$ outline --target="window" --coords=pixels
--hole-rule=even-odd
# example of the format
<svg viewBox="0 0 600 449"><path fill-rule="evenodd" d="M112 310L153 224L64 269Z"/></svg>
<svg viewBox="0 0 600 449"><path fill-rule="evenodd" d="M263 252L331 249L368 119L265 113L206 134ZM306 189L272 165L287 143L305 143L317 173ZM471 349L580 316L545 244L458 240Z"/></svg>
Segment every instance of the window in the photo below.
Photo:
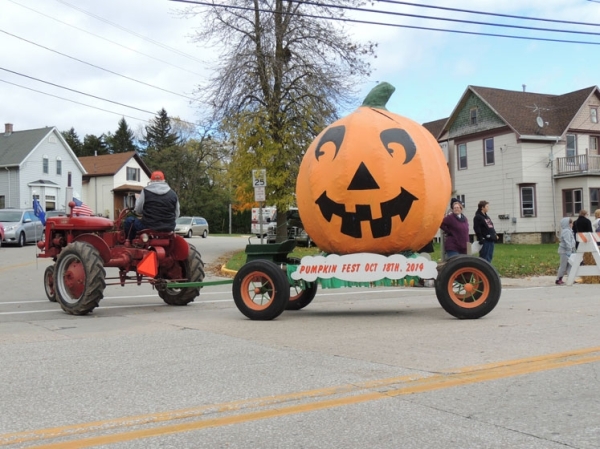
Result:
<svg viewBox="0 0 600 449"><path fill-rule="evenodd" d="M127 167L126 177L127 181L140 181L140 169L133 168L129 167Z"/></svg>
<svg viewBox="0 0 600 449"><path fill-rule="evenodd" d="M576 142L576 136L571 134L570 136L569 134L565 137L567 138L566 151L567 161L569 163L575 163L575 160L574 155L575 157L577 153Z"/></svg>
<svg viewBox="0 0 600 449"><path fill-rule="evenodd" d="M487 138L489 139L484 139L484 164L487 165L492 165L495 163L494 146L494 142L493 138Z"/></svg>
<svg viewBox="0 0 600 449"><path fill-rule="evenodd" d="M467 167L467 148L466 144L459 144L457 148L458 169L460 170L468 168Z"/></svg>
<svg viewBox="0 0 600 449"><path fill-rule="evenodd" d="M0 209L2 209L6 207L5 197L6 196L2 195L0 197Z"/></svg>
<svg viewBox="0 0 600 449"><path fill-rule="evenodd" d="M600 208L600 189L598 188L591 188L590 191L590 206L589 210L591 211L595 211L595 210Z"/></svg>
<svg viewBox="0 0 600 449"><path fill-rule="evenodd" d="M590 121L593 123L598 123L598 110L596 107L592 107L590 110Z"/></svg>
<svg viewBox="0 0 600 449"><path fill-rule="evenodd" d="M564 216L573 216L578 215L579 211L583 208L582 199L582 189L573 189L569 190L563 190L563 200Z"/></svg>
<svg viewBox="0 0 600 449"><path fill-rule="evenodd" d="M466 207L465 196L464 194L460 195L456 195L453 197L457 199L462 203L463 207L463 210L465 210L467 206Z"/></svg>
<svg viewBox="0 0 600 449"><path fill-rule="evenodd" d="M47 155L44 155L43 158L43 172L44 174L48 174L49 172L49 160Z"/></svg>
<svg viewBox="0 0 600 449"><path fill-rule="evenodd" d="M478 119L477 115L478 109L476 108L471 108L470 111L470 121L471 125L477 125L478 121L477 119Z"/></svg>
<svg viewBox="0 0 600 449"><path fill-rule="evenodd" d="M58 175L62 175L62 161L60 157L58 157L56 161L56 174Z"/></svg>
<svg viewBox="0 0 600 449"><path fill-rule="evenodd" d="M598 137L596 136L590 136L590 149L589 154L592 155L598 155Z"/></svg>
<svg viewBox="0 0 600 449"><path fill-rule="evenodd" d="M520 186L521 215L523 217L536 217L535 198L535 185L531 184L524 184Z"/></svg>

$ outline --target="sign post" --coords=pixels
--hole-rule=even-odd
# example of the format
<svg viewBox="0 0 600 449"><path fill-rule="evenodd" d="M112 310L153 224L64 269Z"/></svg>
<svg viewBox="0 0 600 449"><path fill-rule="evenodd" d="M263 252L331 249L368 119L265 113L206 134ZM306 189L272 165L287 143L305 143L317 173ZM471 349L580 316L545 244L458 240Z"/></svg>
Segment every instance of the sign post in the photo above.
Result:
<svg viewBox="0 0 600 449"><path fill-rule="evenodd" d="M266 196L265 189L267 185L266 176L266 169L252 169L253 184L255 195L255 201L259 202L259 223L260 241L263 245L263 217L262 215L264 203L266 200Z"/></svg>

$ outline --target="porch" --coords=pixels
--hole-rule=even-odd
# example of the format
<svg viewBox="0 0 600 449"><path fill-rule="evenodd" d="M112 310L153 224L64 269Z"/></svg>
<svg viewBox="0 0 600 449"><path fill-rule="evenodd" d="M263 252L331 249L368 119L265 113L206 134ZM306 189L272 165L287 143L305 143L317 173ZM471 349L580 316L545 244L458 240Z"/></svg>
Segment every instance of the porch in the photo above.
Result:
<svg viewBox="0 0 600 449"><path fill-rule="evenodd" d="M561 157L556 159L556 167L555 176L570 175L576 175L583 174L587 175L591 174L600 175L600 156L596 155L578 155L576 156Z"/></svg>

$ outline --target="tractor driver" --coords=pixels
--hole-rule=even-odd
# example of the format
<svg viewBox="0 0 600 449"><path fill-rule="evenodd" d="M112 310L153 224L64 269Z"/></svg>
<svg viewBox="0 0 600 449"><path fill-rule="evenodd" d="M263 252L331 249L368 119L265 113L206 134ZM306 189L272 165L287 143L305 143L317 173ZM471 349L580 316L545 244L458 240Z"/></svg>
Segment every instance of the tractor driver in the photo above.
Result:
<svg viewBox="0 0 600 449"><path fill-rule="evenodd" d="M131 216L125 220L124 228L127 239L131 240L140 231L144 229L149 229L157 231L170 232L174 231L176 226L176 220L179 216L180 212L180 207L177 195L166 182L163 172L159 171L154 171L151 176L148 186L143 189L136 201L134 209L134 214L143 216L141 219Z"/></svg>

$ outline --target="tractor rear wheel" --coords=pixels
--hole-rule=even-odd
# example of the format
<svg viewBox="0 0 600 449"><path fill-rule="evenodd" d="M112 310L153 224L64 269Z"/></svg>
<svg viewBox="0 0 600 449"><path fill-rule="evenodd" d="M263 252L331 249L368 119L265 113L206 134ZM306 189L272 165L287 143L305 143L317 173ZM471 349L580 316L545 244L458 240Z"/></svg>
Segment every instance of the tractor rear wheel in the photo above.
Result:
<svg viewBox="0 0 600 449"><path fill-rule="evenodd" d="M300 280L298 281L290 281L290 296L289 301L286 307L286 310L300 310L310 304L314 298L317 292L318 286L317 282L308 282ZM299 258L291 257L286 260L287 264L299 265L301 261Z"/></svg>
<svg viewBox="0 0 600 449"><path fill-rule="evenodd" d="M240 312L252 320L271 320L279 316L285 309L289 301L290 289L289 283L285 274L278 265L268 260L259 260L247 262L235 275L232 290L235 303Z"/></svg>
<svg viewBox="0 0 600 449"><path fill-rule="evenodd" d="M501 282L499 276L493 267L488 262L481 258L472 256L457 256L451 258L438 268L439 272L435 284L436 295L439 302L446 312L459 319L477 319L486 315L492 311L498 303L501 292Z"/></svg>
<svg viewBox="0 0 600 449"><path fill-rule="evenodd" d="M189 254L187 260L179 262L182 270L183 277L188 282L202 282L205 276L204 265L200 254L193 245L189 245ZM168 288L158 290L158 294L163 301L169 305L182 306L194 301L194 299L199 295L200 287L176 288Z"/></svg>
<svg viewBox="0 0 600 449"><path fill-rule="evenodd" d="M103 297L103 292L105 288L105 272L102 260L97 250L90 243L80 242L74 242L62 250L57 259L54 270L54 287L57 300L65 312L74 315L86 315L96 308Z"/></svg>
<svg viewBox="0 0 600 449"><path fill-rule="evenodd" d="M52 265L47 267L44 273L44 284L45 292L49 301L53 302L57 302L54 281L54 265Z"/></svg>

